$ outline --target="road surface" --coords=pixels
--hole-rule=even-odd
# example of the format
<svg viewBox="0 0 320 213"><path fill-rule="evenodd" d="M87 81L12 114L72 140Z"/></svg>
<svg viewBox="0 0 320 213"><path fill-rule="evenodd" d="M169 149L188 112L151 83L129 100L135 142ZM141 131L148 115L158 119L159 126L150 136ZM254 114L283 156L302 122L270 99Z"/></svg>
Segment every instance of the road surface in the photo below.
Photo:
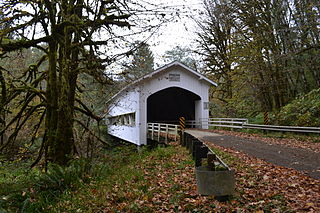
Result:
<svg viewBox="0 0 320 213"><path fill-rule="evenodd" d="M221 135L216 133L198 130L185 130L190 134L205 142L213 143L216 145L240 151L247 154L277 165L295 169L301 171L305 173L311 177L316 179L320 179L320 153L316 153L311 151L300 148L287 147L282 145L273 144L269 144L259 140L255 139L256 140L227 135Z"/></svg>

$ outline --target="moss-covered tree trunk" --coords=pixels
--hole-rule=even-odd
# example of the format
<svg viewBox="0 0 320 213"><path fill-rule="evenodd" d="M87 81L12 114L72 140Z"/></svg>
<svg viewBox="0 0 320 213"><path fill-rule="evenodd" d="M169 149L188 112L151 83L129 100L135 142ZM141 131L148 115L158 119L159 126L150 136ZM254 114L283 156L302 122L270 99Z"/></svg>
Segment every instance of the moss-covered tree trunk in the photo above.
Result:
<svg viewBox="0 0 320 213"><path fill-rule="evenodd" d="M49 66L47 78L46 98L47 100L46 112L45 131L46 131L45 136L45 140L46 154L45 152L46 161L54 161L56 154L55 145L57 141L56 138L56 133L58 118L58 99L59 93L58 95L57 80L57 50L58 46L56 41L49 41L49 52L48 56L49 62Z"/></svg>
<svg viewBox="0 0 320 213"><path fill-rule="evenodd" d="M47 94L48 104L47 108L46 127L47 134L46 135L47 152L46 157L47 161L63 165L67 164L72 154L74 143L73 135L74 105L77 76L76 65L71 59L71 53L67 50L65 50L63 56L62 67L59 71L59 76L57 76L57 72L55 68L49 69L51 73L50 72L48 79ZM57 62L55 56L52 55L52 63Z"/></svg>
<svg viewBox="0 0 320 213"><path fill-rule="evenodd" d="M0 103L0 132L2 132L0 136L0 146L4 144L4 132L1 131L4 131L6 123L5 112L4 105L5 107L6 97L6 83L4 77L2 73L1 66L0 68L0 88L1 92Z"/></svg>
<svg viewBox="0 0 320 213"><path fill-rule="evenodd" d="M48 82L47 92L48 104L53 105L48 112L46 126L46 130L48 131L47 144L48 148L47 159L50 162L56 163L60 165L66 165L72 157L74 146L73 130L74 114L74 109L78 71L79 57L80 51L76 48L72 48L72 46L80 41L80 37L79 34L75 28L66 25L63 30L59 30L60 34L58 35L61 39L57 46L53 46L50 52L56 52L52 56L52 60L49 60L50 66L50 71ZM74 10L69 9L67 3L62 3L62 8L65 16L61 17L65 20L70 20L76 14L80 21L82 17L82 11L81 6ZM59 74L57 77L57 67L59 67ZM78 4L82 5L82 1L78 1ZM55 58L58 52L59 59Z"/></svg>

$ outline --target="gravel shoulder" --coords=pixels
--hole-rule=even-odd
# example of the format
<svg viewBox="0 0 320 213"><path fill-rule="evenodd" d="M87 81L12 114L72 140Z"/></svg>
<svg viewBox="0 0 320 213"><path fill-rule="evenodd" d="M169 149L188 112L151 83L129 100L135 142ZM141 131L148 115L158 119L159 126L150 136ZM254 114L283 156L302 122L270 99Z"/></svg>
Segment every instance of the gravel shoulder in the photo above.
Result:
<svg viewBox="0 0 320 213"><path fill-rule="evenodd" d="M311 177L316 179L320 179L320 153L312 151L308 149L299 148L295 147L290 147L279 144L274 144L263 141L256 138L252 139L238 136L224 135L212 132L197 130L187 130L187 132L200 139L206 142L213 143L216 145L236 150L258 158L266 161L276 165L294 169L302 172Z"/></svg>

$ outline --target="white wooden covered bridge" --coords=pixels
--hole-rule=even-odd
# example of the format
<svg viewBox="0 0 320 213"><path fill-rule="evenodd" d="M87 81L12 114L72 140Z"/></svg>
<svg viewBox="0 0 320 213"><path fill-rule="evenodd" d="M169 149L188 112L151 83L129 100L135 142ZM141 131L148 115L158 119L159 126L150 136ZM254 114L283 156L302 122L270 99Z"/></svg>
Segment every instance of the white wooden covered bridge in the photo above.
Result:
<svg viewBox="0 0 320 213"><path fill-rule="evenodd" d="M178 121L178 118L183 116L188 120L197 120L209 117L209 102L208 97L210 86L217 86L216 83L190 68L179 62L175 61L156 70L146 75L135 81L120 91L108 101L108 134L137 145L143 145L147 144L147 123L170 123ZM202 128L206 128L204 125Z"/></svg>

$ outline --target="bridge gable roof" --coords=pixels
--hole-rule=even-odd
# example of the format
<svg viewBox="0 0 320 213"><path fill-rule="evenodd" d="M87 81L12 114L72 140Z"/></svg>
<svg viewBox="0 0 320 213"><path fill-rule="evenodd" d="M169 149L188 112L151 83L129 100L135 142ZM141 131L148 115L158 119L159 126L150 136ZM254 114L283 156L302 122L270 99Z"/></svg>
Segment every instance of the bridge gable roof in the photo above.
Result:
<svg viewBox="0 0 320 213"><path fill-rule="evenodd" d="M210 85L217 86L217 84L213 81L209 79L203 75L187 66L182 63L177 61L174 61L164 66L159 68L152 72L147 74L136 80L131 83L127 86L122 89L111 98L108 102L110 102L112 101L124 91L125 91L138 85L145 81L150 80L154 77L163 72L169 71L172 68L176 67L180 67L184 70L191 73L196 76L197 76L199 80L203 80L204 81Z"/></svg>

